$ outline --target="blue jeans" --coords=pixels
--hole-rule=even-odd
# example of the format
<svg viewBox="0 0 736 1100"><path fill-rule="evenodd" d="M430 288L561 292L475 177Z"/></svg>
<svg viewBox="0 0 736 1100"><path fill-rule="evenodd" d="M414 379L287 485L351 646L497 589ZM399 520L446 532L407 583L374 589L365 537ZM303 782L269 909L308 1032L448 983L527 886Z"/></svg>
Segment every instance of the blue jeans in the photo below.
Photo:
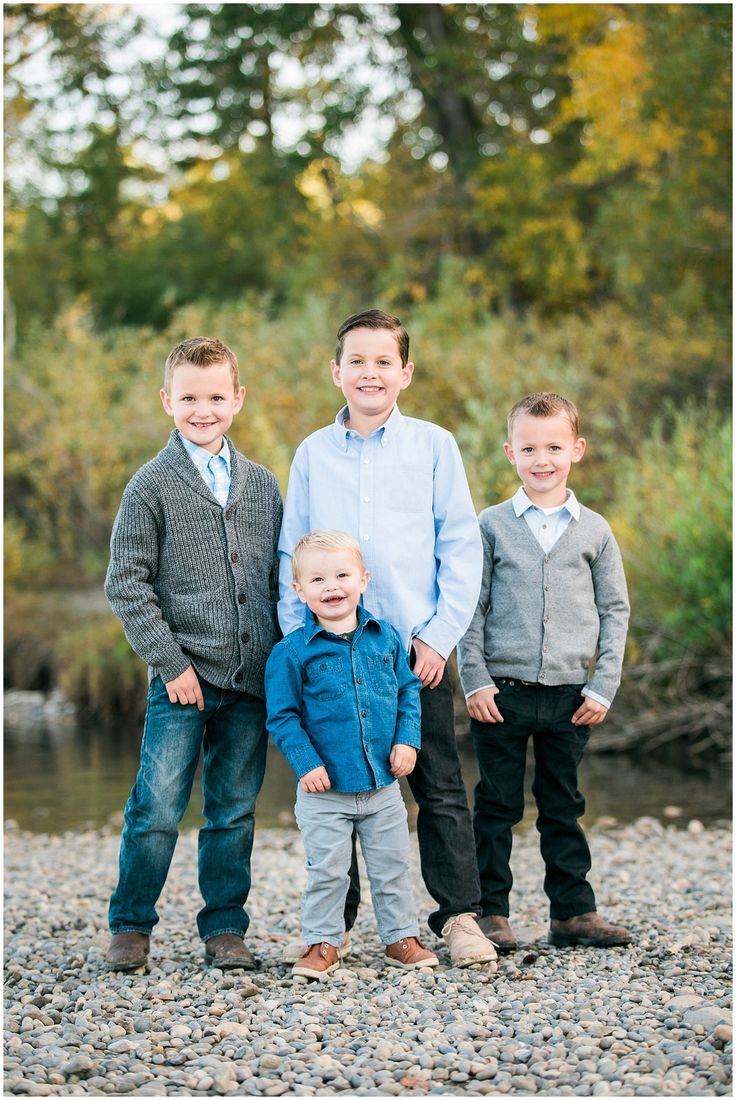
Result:
<svg viewBox="0 0 736 1100"><path fill-rule="evenodd" d="M418 936L418 927L410 883L409 835L406 812L398 782L385 787L361 793L338 792L306 793L298 786L295 812L306 852L307 884L302 901L302 926L304 942L308 945L325 941L339 948L345 931L344 909L349 883L353 830L358 834L368 873L379 935L385 945L407 936Z"/></svg>
<svg viewBox="0 0 736 1100"><path fill-rule="evenodd" d="M202 940L227 932L244 935L250 921L244 909L251 883L250 863L253 840L255 803L264 777L267 745L264 702L249 694L215 687L200 679L205 706L202 712L194 705L171 703L159 676L150 685L141 751L140 769L126 806L119 862L119 879L108 909L111 933L134 931L148 934L159 919L155 907L164 885L178 836L178 825L188 804L200 753L203 749L203 814L207 822L199 832L199 884L204 904L196 919Z"/></svg>

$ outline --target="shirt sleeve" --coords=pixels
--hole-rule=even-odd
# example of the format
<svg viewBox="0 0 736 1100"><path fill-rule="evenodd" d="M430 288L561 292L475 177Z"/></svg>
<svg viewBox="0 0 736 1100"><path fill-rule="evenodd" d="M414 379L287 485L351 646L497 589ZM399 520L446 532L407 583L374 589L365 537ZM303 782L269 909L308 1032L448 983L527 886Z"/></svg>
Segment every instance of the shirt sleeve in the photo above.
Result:
<svg viewBox="0 0 736 1100"><path fill-rule="evenodd" d="M485 622L490 606L490 599L493 571L494 537L481 520L480 527L480 536L482 544L482 575L478 600L468 628L458 646L458 667L463 691L466 697L484 688L495 686L487 668L484 656Z"/></svg>
<svg viewBox="0 0 736 1100"><path fill-rule="evenodd" d="M420 699L421 683L410 667L408 657L397 631L392 628L394 647L394 668L398 686L397 713L396 730L392 745L403 744L419 750L421 746L421 704Z"/></svg>
<svg viewBox="0 0 736 1100"><path fill-rule="evenodd" d="M594 672L587 686L591 694L613 701L620 682L626 641L629 615L629 605L626 581L620 550L610 528L603 540L601 550L591 564L596 606L600 621L598 648Z"/></svg>
<svg viewBox="0 0 736 1100"><path fill-rule="evenodd" d="M286 635L304 623L303 606L292 586L292 552L299 539L309 532L309 474L307 450L303 443L296 451L290 471L278 548L279 568L279 592L278 615L282 633Z"/></svg>
<svg viewBox="0 0 736 1100"><path fill-rule="evenodd" d="M478 524L461 456L456 441L449 433L441 442L434 471L435 556L437 561L437 580L438 596L436 613L420 631L419 638L447 659L470 624L477 603L482 573L482 548Z"/></svg>
<svg viewBox="0 0 736 1100"><path fill-rule="evenodd" d="M129 485L124 493L111 535L111 557L105 580L105 592L113 610L122 622L126 637L134 651L150 666L154 666L165 683L181 675L191 664L189 657L184 653L163 617L153 583L158 573L159 553L159 531L155 516Z"/></svg>
<svg viewBox="0 0 736 1100"><path fill-rule="evenodd" d="M273 649L266 664L265 677L265 689L267 709L267 730L272 739L296 773L297 779L316 768L324 765L302 724L302 681L301 668L290 652L287 645L281 642Z"/></svg>

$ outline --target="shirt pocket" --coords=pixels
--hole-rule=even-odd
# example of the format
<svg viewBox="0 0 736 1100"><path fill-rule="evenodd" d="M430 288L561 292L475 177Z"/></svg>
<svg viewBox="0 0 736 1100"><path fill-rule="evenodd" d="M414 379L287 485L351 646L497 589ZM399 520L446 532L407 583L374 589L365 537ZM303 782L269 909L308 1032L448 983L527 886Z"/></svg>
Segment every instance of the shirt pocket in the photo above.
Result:
<svg viewBox="0 0 736 1100"><path fill-rule="evenodd" d="M320 700L338 699L344 694L347 688L347 679L342 660L338 657L331 657L323 656L314 658L308 665L306 669L306 679L309 690L313 697Z"/></svg>
<svg viewBox="0 0 736 1100"><path fill-rule="evenodd" d="M366 665L370 680L370 686L372 691L379 695L389 697L397 695L398 688L396 675L393 665L393 659L391 654L376 654L367 656Z"/></svg>
<svg viewBox="0 0 736 1100"><path fill-rule="evenodd" d="M410 463L388 467L385 472L384 495L386 507L395 512L432 514L433 505L433 471Z"/></svg>

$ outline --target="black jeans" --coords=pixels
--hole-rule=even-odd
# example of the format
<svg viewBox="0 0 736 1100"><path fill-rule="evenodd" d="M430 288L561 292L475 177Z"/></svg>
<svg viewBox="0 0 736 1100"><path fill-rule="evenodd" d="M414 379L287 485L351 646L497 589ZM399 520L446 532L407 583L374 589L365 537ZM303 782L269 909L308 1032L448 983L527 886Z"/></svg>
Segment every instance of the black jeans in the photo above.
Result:
<svg viewBox="0 0 736 1100"><path fill-rule="evenodd" d="M544 889L549 899L551 919L563 920L596 909L594 894L586 876L592 864L586 837L577 820L585 811L585 801L577 786L577 769L588 740L588 727L577 727L569 721L582 700L579 686L527 687L518 680L495 679L500 690L495 700L505 722L494 724L471 720L471 730L481 777L476 788L473 821L481 887L482 914L509 915L509 896L513 881L509 865L512 842L512 827L522 819L524 810L524 780L528 739L532 736L535 760L533 791L538 811L537 826L545 869Z"/></svg>
<svg viewBox="0 0 736 1100"><path fill-rule="evenodd" d="M466 912L480 913L480 887L474 847L472 823L455 740L453 697L449 676L446 669L440 684L434 689L422 688L421 696L422 747L418 754L415 769L408 777L408 783L418 807L417 828L422 876L428 891L438 906L428 917L429 928L438 936L449 917ZM351 882L345 908L346 929L353 926L360 897L360 890L354 838L350 876Z"/></svg>

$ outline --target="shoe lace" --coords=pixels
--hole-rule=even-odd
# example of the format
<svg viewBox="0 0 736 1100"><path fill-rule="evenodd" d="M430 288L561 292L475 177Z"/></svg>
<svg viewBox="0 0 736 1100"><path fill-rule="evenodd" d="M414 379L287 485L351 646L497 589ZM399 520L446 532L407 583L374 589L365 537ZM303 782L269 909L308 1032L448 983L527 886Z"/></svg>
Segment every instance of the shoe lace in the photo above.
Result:
<svg viewBox="0 0 736 1100"><path fill-rule="evenodd" d="M444 934L449 934L456 929L472 935L480 933L482 935L473 914L469 913L463 913L450 918L443 929Z"/></svg>

